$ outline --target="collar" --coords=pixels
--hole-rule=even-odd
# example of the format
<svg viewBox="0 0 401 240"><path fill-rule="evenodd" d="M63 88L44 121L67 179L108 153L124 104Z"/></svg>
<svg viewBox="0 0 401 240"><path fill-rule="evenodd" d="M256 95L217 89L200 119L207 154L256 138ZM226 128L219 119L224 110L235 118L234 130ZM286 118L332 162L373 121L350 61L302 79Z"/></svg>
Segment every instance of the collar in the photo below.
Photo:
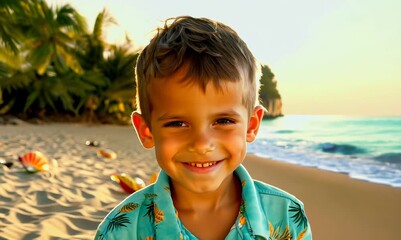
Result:
<svg viewBox="0 0 401 240"><path fill-rule="evenodd" d="M161 170L158 178L154 186L154 192L158 196L154 198L155 231L156 236L171 236L170 240L171 239L180 239L180 233L179 220L176 213L172 199L170 189L170 183L168 175L162 170Z"/></svg>
<svg viewBox="0 0 401 240"><path fill-rule="evenodd" d="M154 193L158 195L154 200L155 230L157 236L171 236L171 239L180 239L181 230L180 227L180 221L177 216L172 199L170 189L170 183L168 175L162 170L161 171L157 181L154 186ZM242 185L242 196L245 208L245 216L249 225L251 235L268 236L270 235L267 225L266 216L262 213L265 212L261 208L260 200L252 179L246 169L241 164L234 172L240 180Z"/></svg>
<svg viewBox="0 0 401 240"><path fill-rule="evenodd" d="M267 226L267 219L262 208L262 204L260 202L260 198L258 193L255 187L254 182L250 175L244 167L241 164L235 171L235 173L241 181L242 187L242 197L244 202L245 210L245 216L252 232L250 234L253 236L271 236Z"/></svg>

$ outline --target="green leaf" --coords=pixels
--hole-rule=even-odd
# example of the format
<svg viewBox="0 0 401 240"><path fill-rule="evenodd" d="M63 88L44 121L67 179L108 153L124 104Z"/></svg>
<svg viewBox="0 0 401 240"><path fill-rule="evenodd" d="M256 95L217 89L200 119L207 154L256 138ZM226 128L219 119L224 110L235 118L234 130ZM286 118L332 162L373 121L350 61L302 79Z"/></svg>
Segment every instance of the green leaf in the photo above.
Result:
<svg viewBox="0 0 401 240"><path fill-rule="evenodd" d="M26 112L28 108L32 105L35 100L38 99L39 93L38 91L34 91L29 94L24 107L23 111Z"/></svg>

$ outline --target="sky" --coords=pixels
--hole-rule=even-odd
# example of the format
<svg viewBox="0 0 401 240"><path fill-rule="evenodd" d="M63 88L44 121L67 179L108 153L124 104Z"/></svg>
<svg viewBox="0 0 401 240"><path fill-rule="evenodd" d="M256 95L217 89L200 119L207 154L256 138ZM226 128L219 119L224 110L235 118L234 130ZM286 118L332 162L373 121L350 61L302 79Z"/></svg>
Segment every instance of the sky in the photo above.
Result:
<svg viewBox="0 0 401 240"><path fill-rule="evenodd" d="M70 4L87 19L90 28L92 28L97 15L105 7L117 21L119 26L110 26L106 28L107 41L114 43L121 43L127 34L133 41L136 48L139 49L148 43L156 27L161 26L166 18L183 15L190 15L196 17L206 17L222 22L236 30L249 47L261 64L269 65L276 77L279 92L282 96L284 114L292 114L374 116L388 116L401 115L401 1L397 0L275 0L222 0L218 1L208 0L197 1L183 0L158 1L152 0L47 0L52 4Z"/></svg>

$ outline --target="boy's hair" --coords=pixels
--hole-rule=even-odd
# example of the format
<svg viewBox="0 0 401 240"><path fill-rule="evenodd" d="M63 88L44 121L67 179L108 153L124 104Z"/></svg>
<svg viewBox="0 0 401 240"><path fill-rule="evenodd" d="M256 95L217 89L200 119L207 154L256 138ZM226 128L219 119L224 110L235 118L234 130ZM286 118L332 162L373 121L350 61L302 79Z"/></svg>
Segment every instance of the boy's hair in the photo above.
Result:
<svg viewBox="0 0 401 240"><path fill-rule="evenodd" d="M259 74L259 67L253 55L245 43L233 29L221 23L205 18L195 18L187 16L172 18L166 20L163 28L158 28L155 36L143 50L138 58L136 68L136 83L137 92L136 97L137 110L140 111L146 123L150 126L150 116L152 109L148 87L151 81L158 78L168 77L172 75L183 66L188 66L186 76L181 80L186 81L194 81L205 91L207 84L211 81L217 88L221 89L223 84L220 81L231 81L236 82L243 81L243 86L245 90L242 99L244 106L248 109L248 113L251 113L258 102L259 82L258 78Z"/></svg>

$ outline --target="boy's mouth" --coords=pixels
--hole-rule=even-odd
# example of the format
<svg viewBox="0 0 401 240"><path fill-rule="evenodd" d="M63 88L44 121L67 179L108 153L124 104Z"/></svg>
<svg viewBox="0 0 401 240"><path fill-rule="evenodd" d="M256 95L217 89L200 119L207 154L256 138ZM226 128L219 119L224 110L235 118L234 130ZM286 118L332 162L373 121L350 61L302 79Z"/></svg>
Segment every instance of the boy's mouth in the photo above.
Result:
<svg viewBox="0 0 401 240"><path fill-rule="evenodd" d="M214 162L198 163L190 162L186 163L184 163L193 167L204 168L210 167L214 165L216 165L217 162L215 160Z"/></svg>

